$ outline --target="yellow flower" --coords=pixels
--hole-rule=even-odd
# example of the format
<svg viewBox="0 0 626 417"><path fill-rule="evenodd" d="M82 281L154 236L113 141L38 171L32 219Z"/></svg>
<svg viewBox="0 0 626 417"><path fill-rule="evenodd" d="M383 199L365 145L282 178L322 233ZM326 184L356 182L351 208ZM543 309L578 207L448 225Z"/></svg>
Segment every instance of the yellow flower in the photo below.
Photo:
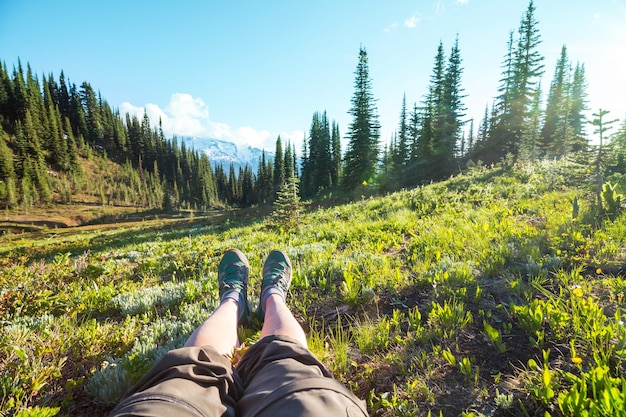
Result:
<svg viewBox="0 0 626 417"><path fill-rule="evenodd" d="M574 364L578 365L582 363L582 358L578 357L574 357L571 359Z"/></svg>
<svg viewBox="0 0 626 417"><path fill-rule="evenodd" d="M602 273L602 272L601 268L597 268L596 270L596 274L599 275L603 274Z"/></svg>
<svg viewBox="0 0 626 417"><path fill-rule="evenodd" d="M577 287L572 290L572 294L577 297L581 297L583 296L583 292L582 288L578 287Z"/></svg>
<svg viewBox="0 0 626 417"><path fill-rule="evenodd" d="M363 186L367 185L367 181L364 180L362 183Z"/></svg>

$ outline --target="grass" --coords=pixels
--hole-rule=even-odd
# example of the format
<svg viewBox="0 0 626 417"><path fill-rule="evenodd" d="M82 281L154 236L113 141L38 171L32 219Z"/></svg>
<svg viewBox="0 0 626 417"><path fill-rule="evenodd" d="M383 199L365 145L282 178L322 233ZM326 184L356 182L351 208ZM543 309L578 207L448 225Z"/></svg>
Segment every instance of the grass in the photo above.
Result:
<svg viewBox="0 0 626 417"><path fill-rule="evenodd" d="M310 347L335 375L368 402L369 411L375 416L478 415L623 415L624 369L626 332L624 328L626 215L597 216L592 184L585 184L586 168L565 161L517 166L511 170L478 168L447 181L380 197L367 197L353 203L310 210L303 214L298 230L286 232L269 227L262 217L219 214L183 219L157 219L90 228L65 229L60 233L21 236L0 242L0 312L2 331L0 338L0 415L105 415L125 389L169 349L180 346L195 327L214 309L217 301L216 266L225 249L237 246L248 255L252 269L251 288L258 288L263 258L274 248L286 249L295 267L289 304L308 333ZM258 337L258 328L244 334L251 343ZM251 292L251 302L258 303L258 294Z"/></svg>

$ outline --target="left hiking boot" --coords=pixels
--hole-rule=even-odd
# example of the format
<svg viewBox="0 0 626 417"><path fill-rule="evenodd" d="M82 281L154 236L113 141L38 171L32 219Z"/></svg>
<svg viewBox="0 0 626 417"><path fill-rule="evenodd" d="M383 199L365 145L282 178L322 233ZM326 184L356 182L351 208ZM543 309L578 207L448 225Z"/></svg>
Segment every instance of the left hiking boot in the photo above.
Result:
<svg viewBox="0 0 626 417"><path fill-rule="evenodd" d="M239 249L229 249L223 256L218 266L218 278L220 303L226 299L231 298L237 301L239 306L238 321L239 324L245 323L250 315L250 308L247 297L247 290L249 279L249 264L245 255Z"/></svg>

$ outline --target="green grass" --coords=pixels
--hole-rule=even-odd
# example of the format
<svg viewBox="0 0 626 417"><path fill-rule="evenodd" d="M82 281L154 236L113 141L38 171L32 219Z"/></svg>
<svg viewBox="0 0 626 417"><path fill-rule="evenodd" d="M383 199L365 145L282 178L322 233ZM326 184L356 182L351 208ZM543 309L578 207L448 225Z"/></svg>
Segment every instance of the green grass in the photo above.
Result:
<svg viewBox="0 0 626 417"><path fill-rule="evenodd" d="M22 413L41 415L105 415L122 393L169 349L179 346L214 308L217 302L216 267L223 252L234 246L247 253L253 273L250 288L258 288L263 259L274 247L286 250L295 265L289 305L308 332L310 348L336 376L367 401L372 415L531 415L623 415L625 376L626 218L625 213L599 216L592 184L585 184L586 168L565 161L517 166L510 170L477 168L444 182L304 213L298 229L286 232L268 226L267 220L253 218L238 222L196 216L193 223L136 222L122 227L51 234L36 241L23 237L0 246L0 312L2 331L0 337L0 415ZM251 343L259 336L256 328L244 334ZM250 301L258 303L258 294L252 290Z"/></svg>

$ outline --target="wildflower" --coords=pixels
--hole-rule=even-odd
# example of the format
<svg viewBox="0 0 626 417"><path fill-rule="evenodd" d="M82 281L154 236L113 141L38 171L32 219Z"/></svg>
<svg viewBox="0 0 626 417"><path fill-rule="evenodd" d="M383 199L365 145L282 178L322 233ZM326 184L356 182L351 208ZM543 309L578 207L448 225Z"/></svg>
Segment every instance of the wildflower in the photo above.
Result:
<svg viewBox="0 0 626 417"><path fill-rule="evenodd" d="M601 268L597 268L596 270L596 274L599 275L603 274L602 273L602 272Z"/></svg>
<svg viewBox="0 0 626 417"><path fill-rule="evenodd" d="M582 363L582 358L578 357L574 357L571 359L574 364L578 365Z"/></svg>
<svg viewBox="0 0 626 417"><path fill-rule="evenodd" d="M363 186L367 185L367 181L364 180L362 183Z"/></svg>
<svg viewBox="0 0 626 417"><path fill-rule="evenodd" d="M572 288L572 294L577 297L582 297L583 295L583 291L581 287L580 286L576 286Z"/></svg>

